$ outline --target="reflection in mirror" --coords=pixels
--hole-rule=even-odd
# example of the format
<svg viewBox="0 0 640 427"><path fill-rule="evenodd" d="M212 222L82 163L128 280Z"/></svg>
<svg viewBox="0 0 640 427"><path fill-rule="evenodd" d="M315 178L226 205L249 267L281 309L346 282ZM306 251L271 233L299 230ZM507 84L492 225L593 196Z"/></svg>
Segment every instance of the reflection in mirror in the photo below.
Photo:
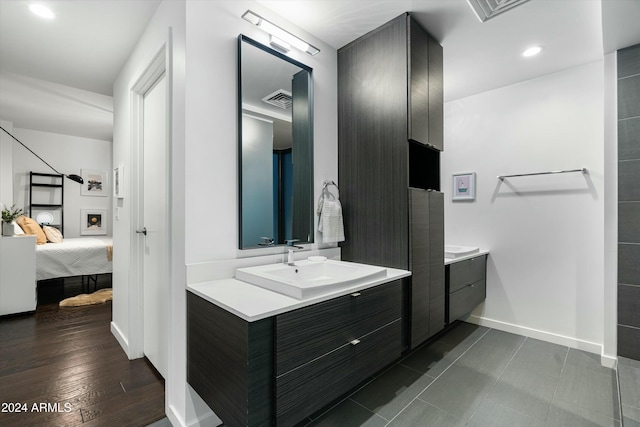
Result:
<svg viewBox="0 0 640 427"><path fill-rule="evenodd" d="M239 222L239 247L243 249L283 244L288 240L296 239L303 243L313 243L313 105L311 68L292 59L245 36L241 35L238 39L239 103L238 125L239 145Z"/></svg>

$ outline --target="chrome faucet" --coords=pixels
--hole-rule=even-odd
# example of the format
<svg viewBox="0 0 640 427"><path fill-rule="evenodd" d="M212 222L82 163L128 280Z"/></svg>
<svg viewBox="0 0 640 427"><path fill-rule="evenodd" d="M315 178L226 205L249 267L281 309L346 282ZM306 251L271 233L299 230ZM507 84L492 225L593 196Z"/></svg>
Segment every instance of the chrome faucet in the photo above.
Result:
<svg viewBox="0 0 640 427"><path fill-rule="evenodd" d="M304 249L304 247L294 245L294 243L299 242L299 239L293 239L289 240L285 240L286 245L288 246L286 248L288 252L287 262L282 261L286 264L290 266L294 266L295 265L294 256L294 250L297 249Z"/></svg>

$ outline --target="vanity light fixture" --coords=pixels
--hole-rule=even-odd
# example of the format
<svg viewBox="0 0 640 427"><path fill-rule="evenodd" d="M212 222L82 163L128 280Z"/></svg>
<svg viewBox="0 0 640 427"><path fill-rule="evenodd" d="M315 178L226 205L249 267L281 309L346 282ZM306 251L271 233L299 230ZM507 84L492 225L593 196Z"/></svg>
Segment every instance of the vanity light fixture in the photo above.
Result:
<svg viewBox="0 0 640 427"><path fill-rule="evenodd" d="M29 6L30 11L34 14L42 18L47 19L54 19L55 15L51 9L46 6L42 4L36 3L34 3Z"/></svg>
<svg viewBox="0 0 640 427"><path fill-rule="evenodd" d="M283 40L282 40L277 37L273 35L270 35L270 45L281 51L286 53L290 51L291 49L291 45Z"/></svg>
<svg viewBox="0 0 640 427"><path fill-rule="evenodd" d="M531 47L522 52L522 56L527 57L535 56L536 55L540 53L542 49L540 46L535 46Z"/></svg>
<svg viewBox="0 0 640 427"><path fill-rule="evenodd" d="M271 35L270 43L275 47L281 50L288 51L291 46L296 48L313 56L320 52L320 50L299 38L277 26L269 21L256 14L250 10L247 10L241 17Z"/></svg>

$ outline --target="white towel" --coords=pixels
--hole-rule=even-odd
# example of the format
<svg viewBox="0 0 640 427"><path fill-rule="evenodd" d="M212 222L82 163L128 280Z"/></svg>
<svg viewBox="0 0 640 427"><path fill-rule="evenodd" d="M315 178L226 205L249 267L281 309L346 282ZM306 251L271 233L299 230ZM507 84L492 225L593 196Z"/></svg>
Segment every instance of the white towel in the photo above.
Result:
<svg viewBox="0 0 640 427"><path fill-rule="evenodd" d="M323 243L330 243L345 241L342 212L342 208L339 199L331 200L326 198L322 198L318 209L320 212L320 216L318 229L322 234Z"/></svg>

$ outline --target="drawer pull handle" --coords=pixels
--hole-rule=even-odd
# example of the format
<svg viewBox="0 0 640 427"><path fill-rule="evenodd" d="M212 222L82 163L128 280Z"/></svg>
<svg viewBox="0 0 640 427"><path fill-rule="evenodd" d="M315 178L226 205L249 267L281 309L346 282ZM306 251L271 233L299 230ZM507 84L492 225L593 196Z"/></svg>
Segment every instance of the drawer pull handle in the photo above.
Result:
<svg viewBox="0 0 640 427"><path fill-rule="evenodd" d="M355 339L351 341L350 340L350 344L354 346L360 343L360 340L356 339Z"/></svg>
<svg viewBox="0 0 640 427"><path fill-rule="evenodd" d="M359 292L354 292L356 293L352 293L351 296L353 297L357 297L361 295L361 293Z"/></svg>

